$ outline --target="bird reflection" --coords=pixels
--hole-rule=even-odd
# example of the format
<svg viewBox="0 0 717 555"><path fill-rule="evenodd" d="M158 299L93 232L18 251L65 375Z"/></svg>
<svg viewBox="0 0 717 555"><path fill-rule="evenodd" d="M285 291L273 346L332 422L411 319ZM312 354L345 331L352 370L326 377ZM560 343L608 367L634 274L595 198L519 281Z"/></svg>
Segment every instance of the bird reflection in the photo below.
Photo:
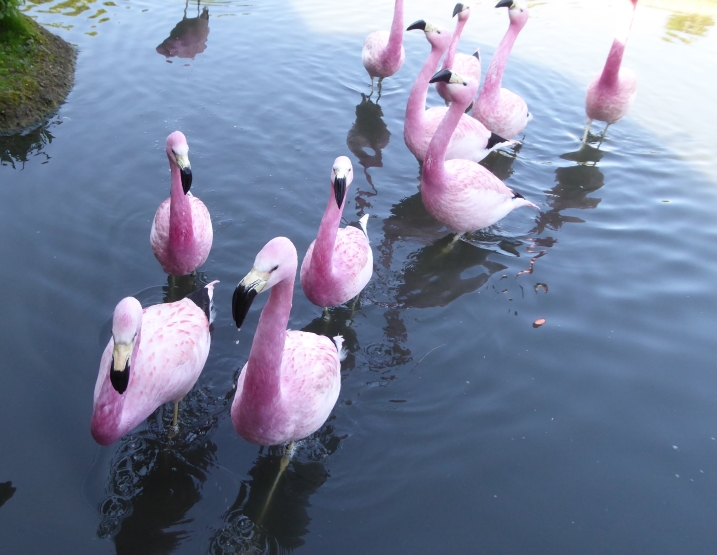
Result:
<svg viewBox="0 0 717 555"><path fill-rule="evenodd" d="M341 335L344 340L343 346L348 354L346 359L342 363L342 369L353 369L354 363L352 354L360 349L357 335L352 325L354 316L359 308L360 296L355 300L357 306L351 301L345 305L340 305L329 309L330 315L329 319L320 316L311 321L307 326L303 327L301 331L313 333L319 335L323 335L331 339L337 335Z"/></svg>
<svg viewBox="0 0 717 555"><path fill-rule="evenodd" d="M167 275L167 285L162 286L162 290L164 294L163 299L163 303L169 303L179 301L195 291L204 287L210 282L205 273L201 272L196 273L183 276L177 276Z"/></svg>
<svg viewBox="0 0 717 555"><path fill-rule="evenodd" d="M168 38L163 41L156 49L158 53L168 58L175 57L193 59L198 54L204 52L209 32L209 12L206 6L199 12L200 4L200 0L197 0L197 17L187 18L187 11L189 0L186 0L183 19L172 29Z"/></svg>
<svg viewBox="0 0 717 555"><path fill-rule="evenodd" d="M488 155L485 159L481 161L481 164L491 171L491 172L502 181L506 181L513 173L512 165L516 158L522 147L522 144L518 144L513 146L510 150L500 151L495 151Z"/></svg>
<svg viewBox="0 0 717 555"><path fill-rule="evenodd" d="M600 198L591 197L587 196L601 188L604 184L604 174L594 165L581 164L573 166L557 168L555 173L557 185L547 192L546 203L551 208L540 212L535 230L538 234L542 234L546 228L557 230L565 223L584 223L581 218L561 214L562 211L569 209L594 209L602 202Z"/></svg>
<svg viewBox="0 0 717 555"><path fill-rule="evenodd" d="M242 481L237 497L222 518L223 526L215 532L210 542L209 553L217 555L234 553L271 554L289 552L305 544L303 536L307 534L311 519L308 514L309 499L329 477L323 460L336 451L343 437L336 436L332 425L326 424L316 434L296 444L294 455L274 487L283 454L283 447L270 447L266 453L261 452L249 473L250 479Z"/></svg>
<svg viewBox="0 0 717 555"><path fill-rule="evenodd" d="M362 93L362 101L355 107L356 119L347 136L347 145L349 149L357 158L364 169L364 173L369 184L373 188L372 192L358 190L356 210L361 214L366 208L371 208L371 204L367 199L376 195L375 187L367 170L374 167L383 167L382 156L382 150L388 145L391 134L383 120L383 113L380 106Z"/></svg>
<svg viewBox="0 0 717 555"><path fill-rule="evenodd" d="M149 419L147 429L124 437L111 463L106 489L108 496L101 505L101 520L97 533L100 538L112 538L117 554L150 555L173 553L190 533L191 521L185 516L201 498L201 488L212 466L216 464L216 447L208 438L218 422L218 414L230 401L231 394L218 399L205 390L195 389L186 397L180 412L183 423L181 434L170 438L167 433L172 416L172 410L163 411L161 418Z"/></svg>
<svg viewBox="0 0 717 555"><path fill-rule="evenodd" d="M4 483L0 483L0 508L11 498L12 498L17 488L12 486L12 482L10 481Z"/></svg>

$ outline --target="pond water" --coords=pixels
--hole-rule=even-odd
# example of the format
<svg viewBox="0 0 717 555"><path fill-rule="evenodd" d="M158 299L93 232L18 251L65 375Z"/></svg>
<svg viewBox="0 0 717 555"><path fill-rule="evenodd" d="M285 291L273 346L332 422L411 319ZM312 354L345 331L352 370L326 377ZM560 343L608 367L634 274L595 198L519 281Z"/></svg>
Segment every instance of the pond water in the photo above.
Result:
<svg viewBox="0 0 717 555"><path fill-rule="evenodd" d="M48 2L28 0L26 11L78 47L76 83L66 103L48 123L25 135L0 138L0 252L3 262L0 423L0 553L144 554L247 553L478 553L495 554L714 553L717 499L717 381L714 374L717 250L714 78L717 49L713 28L717 2L641 1L624 62L638 74L638 97L629 116L611 128L601 147L576 156L584 126L584 87L604 63L622 2L536 1L510 60L503 83L524 97L534 115L516 157L493 153L484 164L541 208L539 214L519 209L498 226L445 251L450 235L425 212L418 193L419 165L402 142L403 117L409 89L429 50L422 32L405 34L406 64L371 100L359 53L366 33L390 25L392 1L331 2L327 0L190 2L178 1ZM231 321L230 297L260 248L273 236L288 235L303 257L324 211L331 163L343 153L352 157L356 175L344 216L348 222L367 212L376 270L354 315L349 306L334 309L328 322L296 287L290 327L345 337L349 355L342 367L342 394L327 423L299 447L270 501L266 501L281 462L278 448L261 449L236 436L228 413L235 381L245 362L264 298L258 298L240 334ZM136 295L146 305L177 296L149 248L150 219L170 189L164 138L178 128L188 137L196 192L211 212L215 235L212 251L197 281L218 280L212 347L204 372L180 409L182 432L171 441L165 433L172 413L167 406L114 446L99 448L89 434L93 389L114 306L123 296ZM481 46L485 68L508 23L505 12L480 1L463 35L462 52ZM452 29L452 2L407 1L405 25L421 17ZM171 30L194 25L199 41L181 45Z"/></svg>

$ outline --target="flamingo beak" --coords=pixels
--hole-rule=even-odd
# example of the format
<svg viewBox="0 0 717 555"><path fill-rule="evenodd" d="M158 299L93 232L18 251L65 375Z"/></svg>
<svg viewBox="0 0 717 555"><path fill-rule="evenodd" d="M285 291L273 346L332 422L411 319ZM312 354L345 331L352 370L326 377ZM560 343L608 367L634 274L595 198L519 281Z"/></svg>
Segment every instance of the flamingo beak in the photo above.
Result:
<svg viewBox="0 0 717 555"><path fill-rule="evenodd" d="M454 8L453 12L452 17L454 17L465 9L467 6L462 3L457 3Z"/></svg>
<svg viewBox="0 0 717 555"><path fill-rule="evenodd" d="M189 192L192 182L192 175L191 166L187 154L181 155L175 153L175 159L181 173L181 181L183 189L185 195Z"/></svg>
<svg viewBox="0 0 717 555"><path fill-rule="evenodd" d="M346 191L346 185L347 179L345 174L339 170L335 170L334 185L334 192L337 205L340 209L344 200L345 195Z"/></svg>
<svg viewBox="0 0 717 555"><path fill-rule="evenodd" d="M264 288L269 278L270 272L261 272L254 267L239 283L235 289L232 301L232 316L236 324L238 330L240 330L246 316L254 299Z"/></svg>
<svg viewBox="0 0 717 555"><path fill-rule="evenodd" d="M407 27L407 31L419 29L425 31L426 26L426 22L423 20L418 20Z"/></svg>
<svg viewBox="0 0 717 555"><path fill-rule="evenodd" d="M495 8L501 8L503 7L512 8L514 3L514 0L502 0L496 4Z"/></svg>
<svg viewBox="0 0 717 555"><path fill-rule="evenodd" d="M452 82L453 73L450 69L446 68L439 71L439 72L435 73L433 77L431 78L430 83L440 82L444 82L448 83Z"/></svg>
<svg viewBox="0 0 717 555"><path fill-rule="evenodd" d="M112 365L110 372L110 380L113 387L118 393L123 394L126 390L128 385L130 374L130 360L134 347L134 340L129 343L115 343L113 348Z"/></svg>

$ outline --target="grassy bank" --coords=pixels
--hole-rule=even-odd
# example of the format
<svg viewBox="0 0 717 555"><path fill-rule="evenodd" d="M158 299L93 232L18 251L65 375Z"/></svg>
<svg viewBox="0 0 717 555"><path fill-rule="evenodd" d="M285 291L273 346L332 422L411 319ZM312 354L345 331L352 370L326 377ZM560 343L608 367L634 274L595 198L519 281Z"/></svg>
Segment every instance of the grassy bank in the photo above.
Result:
<svg viewBox="0 0 717 555"><path fill-rule="evenodd" d="M68 43L47 31L32 20L16 11L11 11L0 20L0 133L9 133L18 131L40 122L59 107L72 86L74 74L75 51Z"/></svg>

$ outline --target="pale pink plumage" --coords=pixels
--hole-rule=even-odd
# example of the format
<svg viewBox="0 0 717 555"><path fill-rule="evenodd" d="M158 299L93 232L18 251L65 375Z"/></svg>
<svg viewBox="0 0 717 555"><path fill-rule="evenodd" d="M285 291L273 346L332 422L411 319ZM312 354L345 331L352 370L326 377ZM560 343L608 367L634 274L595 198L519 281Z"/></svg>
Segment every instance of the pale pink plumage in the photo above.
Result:
<svg viewBox="0 0 717 555"><path fill-rule="evenodd" d="M446 53L441 69L449 68L453 70L464 77L471 78L480 83L481 75L481 65L479 52L478 50L472 55L468 55L461 53L457 53L457 47L463 30L470 16L470 8L469 4L457 3L454 9L454 16L457 16L456 27L452 36L451 42ZM436 85L436 89L441 98L448 103L449 99L445 89L445 83L439 81Z"/></svg>
<svg viewBox="0 0 717 555"><path fill-rule="evenodd" d="M237 326L241 326L251 300L256 293L271 288L269 299L261 314L247 363L239 376L231 411L232 422L237 432L248 441L262 445L274 445L303 438L314 432L325 422L336 402L340 389L340 361L343 338L336 336L333 342L326 337L306 332L286 330L292 304L293 290L298 261L295 247L288 238L278 237L269 242L256 257L252 271L240 282L234 295L233 313Z"/></svg>
<svg viewBox="0 0 717 555"><path fill-rule="evenodd" d="M373 255L366 232L367 215L362 218L362 230L352 226L338 228L346 199L346 194L353 179L353 169L350 161L345 155L335 159L331 174L329 200L316 239L309 247L302 263L300 277L303 290L309 300L316 305L323 307L330 307L342 304L358 295L369 281L373 271ZM342 180L345 185L340 195L337 189L337 180Z"/></svg>
<svg viewBox="0 0 717 555"><path fill-rule="evenodd" d="M390 33L386 31L374 31L366 37L362 51L362 62L371 79L372 91L374 78L379 77L379 92L382 79L393 75L399 70L405 60L405 54L402 42L403 36L403 0L395 0L394 13Z"/></svg>
<svg viewBox="0 0 717 555"><path fill-rule="evenodd" d="M114 312L112 336L102 356L95 388L91 432L95 440L102 445L111 444L136 427L165 402L177 402L191 390L202 371L210 349L209 320L203 309L188 298L172 303L151 306L143 310L135 298L127 297L118 304ZM110 374L115 356L124 347L129 357L128 381L122 394L112 384ZM211 302L215 281L205 286Z"/></svg>
<svg viewBox="0 0 717 555"><path fill-rule="evenodd" d="M427 110L425 108L428 87L430 79L448 45L451 35L444 29L439 29L427 22L421 20L409 26L408 30L423 29L427 39L431 46L431 51L412 88L409 96L404 123L404 140L409 149L420 162L424 160L430 141L447 112L446 107L434 107ZM516 143L518 141L499 142L491 145L491 133L483 124L471 117L464 114L460 119L451 139L446 152L446 159L464 159L478 162L484 158L493 150Z"/></svg>
<svg viewBox="0 0 717 555"><path fill-rule="evenodd" d="M596 76L588 87L586 97L586 108L587 122L583 142L587 140L589 129L593 120L603 121L610 125L620 120L628 111L633 102L636 95L637 80L633 70L621 67L625 48L638 0L630 0L633 6L628 26L625 31L620 32L614 40L602 73Z"/></svg>
<svg viewBox="0 0 717 555"><path fill-rule="evenodd" d="M482 165L466 160L444 160L449 139L463 113L474 97L479 84L471 79L465 79L449 70L443 70L434 76L434 80L441 79L449 79L448 92L453 100L444 119L436 132L430 144L423 167L421 183L421 193L423 202L428 212L453 231L460 234L480 229L492 225L516 208L523 206L538 207L514 192Z"/></svg>
<svg viewBox="0 0 717 555"><path fill-rule="evenodd" d="M497 49L488 68L485 81L472 112L473 117L480 121L491 131L506 139L511 139L521 133L532 117L524 100L518 95L509 90L502 87L502 77L512 48L518 35L527 22L529 15L528 9L519 4L517 0L502 0L495 7L509 7L509 14L510 24L508 30Z"/></svg>
<svg viewBox="0 0 717 555"><path fill-rule="evenodd" d="M191 181L191 168L188 158L188 146L185 136L178 130L168 136L166 143L166 150L171 172L171 195L157 208L150 235L150 241L154 254L167 274L179 276L186 275L193 272L205 262L211 249L213 234L211 219L206 206L189 192ZM184 185L188 182L186 194Z"/></svg>

